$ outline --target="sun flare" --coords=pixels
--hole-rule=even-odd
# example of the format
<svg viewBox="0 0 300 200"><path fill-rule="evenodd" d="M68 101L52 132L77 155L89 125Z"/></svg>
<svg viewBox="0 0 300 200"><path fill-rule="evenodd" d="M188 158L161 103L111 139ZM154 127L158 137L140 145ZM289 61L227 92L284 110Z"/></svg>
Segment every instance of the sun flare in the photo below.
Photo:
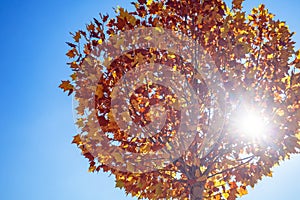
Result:
<svg viewBox="0 0 300 200"><path fill-rule="evenodd" d="M259 112L253 109L254 110L249 109L245 109L240 113L236 115L235 124L238 131L242 136L247 137L251 139L258 139L265 138L267 133L267 121L265 117Z"/></svg>

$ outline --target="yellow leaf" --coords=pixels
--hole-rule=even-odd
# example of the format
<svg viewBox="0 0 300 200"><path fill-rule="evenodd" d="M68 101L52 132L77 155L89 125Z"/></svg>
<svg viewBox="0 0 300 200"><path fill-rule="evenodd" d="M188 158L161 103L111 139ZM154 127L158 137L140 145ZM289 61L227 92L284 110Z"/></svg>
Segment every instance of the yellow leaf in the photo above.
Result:
<svg viewBox="0 0 300 200"><path fill-rule="evenodd" d="M121 188L125 187L124 186L124 182L121 180L116 180L116 187Z"/></svg>
<svg viewBox="0 0 300 200"><path fill-rule="evenodd" d="M103 62L103 65L109 69L112 58L113 57L106 57Z"/></svg>
<svg viewBox="0 0 300 200"><path fill-rule="evenodd" d="M290 83L291 77L289 76L287 76L283 78L282 77L281 82L288 84L286 83Z"/></svg>
<svg viewBox="0 0 300 200"><path fill-rule="evenodd" d="M225 192L226 193L222 193L222 196L226 199L228 199L229 195L229 193Z"/></svg>
<svg viewBox="0 0 300 200"><path fill-rule="evenodd" d="M206 166L205 166L200 166L200 169L203 174L204 172L207 168Z"/></svg>
<svg viewBox="0 0 300 200"><path fill-rule="evenodd" d="M127 180L128 181L132 181L133 180L133 176L132 175L128 177ZM127 165L128 167L128 162ZM129 164L131 165L130 162Z"/></svg>
<svg viewBox="0 0 300 200"><path fill-rule="evenodd" d="M160 196L162 193L162 188L161 183L158 183L156 186L155 190L155 194L158 196Z"/></svg>
<svg viewBox="0 0 300 200"><path fill-rule="evenodd" d="M163 29L160 27L155 27L155 31L156 30L161 33L163 32Z"/></svg>
<svg viewBox="0 0 300 200"><path fill-rule="evenodd" d="M114 71L113 70L112 75L114 79L118 76L117 75L116 71Z"/></svg>
<svg viewBox="0 0 300 200"><path fill-rule="evenodd" d="M112 155L114 157L117 162L123 162L123 159L121 154L117 152L113 152Z"/></svg>
<svg viewBox="0 0 300 200"><path fill-rule="evenodd" d="M248 194L248 192L245 186L241 186L238 190L237 188L237 191L241 197L242 196Z"/></svg>
<svg viewBox="0 0 300 200"><path fill-rule="evenodd" d="M79 118L76 123L78 127L83 127L84 125L84 123L82 118Z"/></svg>
<svg viewBox="0 0 300 200"><path fill-rule="evenodd" d="M102 98L103 96L103 86L102 85L98 85L96 90L95 94L98 98Z"/></svg>
<svg viewBox="0 0 300 200"><path fill-rule="evenodd" d="M281 118L284 114L284 110L282 109L278 109L276 112L276 114L280 116Z"/></svg>
<svg viewBox="0 0 300 200"><path fill-rule="evenodd" d="M285 22L280 22L279 26L280 28L285 26Z"/></svg>
<svg viewBox="0 0 300 200"><path fill-rule="evenodd" d="M123 112L122 111L121 116L123 120L128 122L129 120L130 122L131 118L128 112L126 111L127 112Z"/></svg>
<svg viewBox="0 0 300 200"><path fill-rule="evenodd" d="M298 139L299 141L300 139L300 132L295 135Z"/></svg>
<svg viewBox="0 0 300 200"><path fill-rule="evenodd" d="M252 21L254 20L253 16L249 15L248 18L251 22Z"/></svg>
<svg viewBox="0 0 300 200"><path fill-rule="evenodd" d="M144 152L149 152L151 149L151 144L149 143L147 143L141 147L141 151Z"/></svg>
<svg viewBox="0 0 300 200"><path fill-rule="evenodd" d="M148 41L152 40L152 37L151 36L147 36L143 39L149 40Z"/></svg>
<svg viewBox="0 0 300 200"><path fill-rule="evenodd" d="M169 54L168 56L169 58L173 58L173 60L176 56L173 54Z"/></svg>
<svg viewBox="0 0 300 200"><path fill-rule="evenodd" d="M153 0L147 0L147 6L151 5L153 2Z"/></svg>
<svg viewBox="0 0 300 200"><path fill-rule="evenodd" d="M167 141L166 146L169 151L170 149L171 151L172 147Z"/></svg>
<svg viewBox="0 0 300 200"><path fill-rule="evenodd" d="M215 183L216 188L217 187L222 186L226 184L227 183L223 180L220 181L216 180Z"/></svg>
<svg viewBox="0 0 300 200"><path fill-rule="evenodd" d="M266 175L269 177L273 177L273 176L272 172L271 172Z"/></svg>
<svg viewBox="0 0 300 200"><path fill-rule="evenodd" d="M297 59L300 60L300 50L299 50L295 53L297 53Z"/></svg>
<svg viewBox="0 0 300 200"><path fill-rule="evenodd" d="M133 172L134 170L134 166L129 162L127 162L127 166L126 167L128 171ZM130 180L129 179L129 181L130 181Z"/></svg>
<svg viewBox="0 0 300 200"><path fill-rule="evenodd" d="M94 172L96 168L95 166L90 166L88 171L90 172Z"/></svg>
<svg viewBox="0 0 300 200"><path fill-rule="evenodd" d="M177 70L177 66L175 64L173 67L174 72L175 71Z"/></svg>
<svg viewBox="0 0 300 200"><path fill-rule="evenodd" d="M138 54L134 57L135 59L134 63L136 63L140 64L144 63L144 59L145 57L140 53L136 53Z"/></svg>

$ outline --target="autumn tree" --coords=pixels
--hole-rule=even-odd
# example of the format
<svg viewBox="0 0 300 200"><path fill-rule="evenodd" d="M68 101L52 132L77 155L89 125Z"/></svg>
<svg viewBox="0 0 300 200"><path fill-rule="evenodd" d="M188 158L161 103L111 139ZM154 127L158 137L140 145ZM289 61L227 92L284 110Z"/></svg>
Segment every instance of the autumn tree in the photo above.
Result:
<svg viewBox="0 0 300 200"><path fill-rule="evenodd" d="M84 156L89 160L89 172L109 172L116 176L116 187L125 189L126 193L139 198L154 199L235 199L247 193L247 186L253 186L265 176L272 176L272 167L287 159L294 153L299 153L300 97L300 51L296 51L292 39L293 34L283 21L275 20L273 15L262 4L247 14L242 8L242 0L233 0L232 5L228 6L221 0L140 0L133 2L134 10L130 11L120 7L115 9L116 16L100 15L99 19L95 18L82 30L73 33L73 42L67 42L71 49L66 54L72 61L68 64L72 70L71 80L62 81L60 87L69 94L74 93L79 131L73 141L81 150ZM243 116L248 120L243 122ZM240 127L244 123L246 128ZM255 117L251 119L253 112Z"/></svg>

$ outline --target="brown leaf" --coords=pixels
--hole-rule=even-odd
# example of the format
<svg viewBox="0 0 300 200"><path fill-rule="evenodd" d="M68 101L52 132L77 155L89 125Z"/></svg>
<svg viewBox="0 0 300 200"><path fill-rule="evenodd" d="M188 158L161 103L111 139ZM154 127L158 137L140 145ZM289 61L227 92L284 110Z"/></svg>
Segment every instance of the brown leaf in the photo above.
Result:
<svg viewBox="0 0 300 200"><path fill-rule="evenodd" d="M79 42L79 41L81 37L81 35L79 31L77 31L73 37L75 41L75 42Z"/></svg>
<svg viewBox="0 0 300 200"><path fill-rule="evenodd" d="M71 81L62 81L62 82L59 86L59 88L63 89L64 92L69 91L68 94L68 95L72 94L73 90L74 90L74 86L69 82Z"/></svg>

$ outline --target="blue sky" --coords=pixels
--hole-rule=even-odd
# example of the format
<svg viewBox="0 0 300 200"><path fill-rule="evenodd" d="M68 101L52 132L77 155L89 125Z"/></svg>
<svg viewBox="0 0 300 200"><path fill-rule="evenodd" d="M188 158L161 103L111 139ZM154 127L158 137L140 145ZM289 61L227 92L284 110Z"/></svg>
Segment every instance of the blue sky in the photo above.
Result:
<svg viewBox="0 0 300 200"><path fill-rule="evenodd" d="M7 200L49 200L109 199L120 200L127 199L124 192L114 188L114 179L103 173L93 174L87 173L88 163L80 154L76 146L70 144L73 136L76 132L72 116L72 99L61 92L57 87L61 79L65 79L69 76L70 72L65 64L68 60L65 55L67 47L64 42L70 40L69 32L74 31L81 28L100 12L112 12L112 7L118 5L129 7L129 1L112 0L108 1L98 0L54 0L50 1L32 0L23 1L19 0L1 0L0 9L0 15L1 27L0 32L1 56L1 111L2 115L0 121L2 129L0 151L0 199ZM300 189L300 171L300 156L295 156L277 168L272 179L268 178L258 184L256 189L242 200L265 199L277 200L298 198L297 193ZM270 1L246 0L245 6L246 10L261 3L265 3L271 12L275 13L277 17L286 21L292 31L299 32L294 38L300 48L300 2L296 0L278 1Z"/></svg>

